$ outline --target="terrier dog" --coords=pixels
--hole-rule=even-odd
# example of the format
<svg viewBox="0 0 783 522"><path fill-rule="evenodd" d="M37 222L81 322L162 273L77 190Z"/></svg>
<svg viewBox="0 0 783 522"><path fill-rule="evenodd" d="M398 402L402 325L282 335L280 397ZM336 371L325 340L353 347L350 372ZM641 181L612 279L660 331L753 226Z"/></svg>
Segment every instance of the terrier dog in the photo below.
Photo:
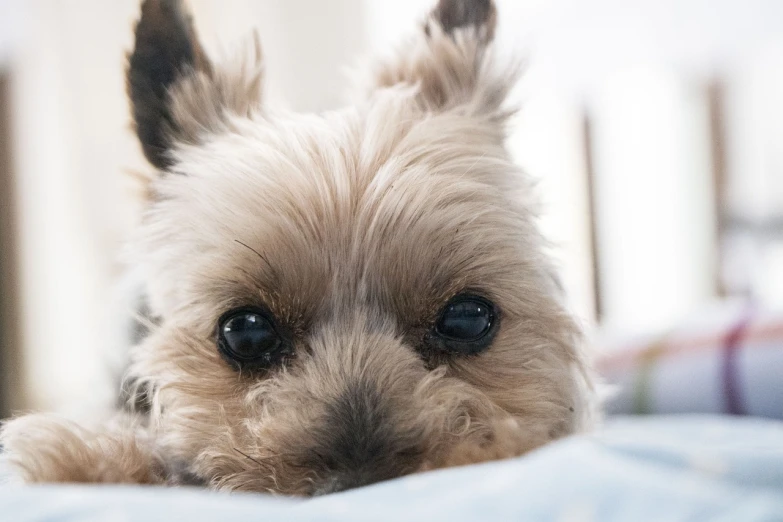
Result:
<svg viewBox="0 0 783 522"><path fill-rule="evenodd" d="M214 489L313 495L343 490L419 471L515 456L592 425L595 410L594 384L577 323L568 311L536 222L531 184L504 150L505 126L511 113L505 100L517 77L516 69L499 67L492 50L497 11L490 0L441 0L412 39L369 72L362 98L352 107L317 115L286 114L265 106L262 99L263 60L257 41L244 56L219 65L205 55L181 0L145 0L127 73L133 117L143 151L158 173L149 188L149 200L138 237L132 242L133 262L142 275L156 326L132 353L132 374L151 404L148 415L125 415L89 429L45 414L20 417L5 424L0 441L20 475L30 482L198 483Z"/></svg>

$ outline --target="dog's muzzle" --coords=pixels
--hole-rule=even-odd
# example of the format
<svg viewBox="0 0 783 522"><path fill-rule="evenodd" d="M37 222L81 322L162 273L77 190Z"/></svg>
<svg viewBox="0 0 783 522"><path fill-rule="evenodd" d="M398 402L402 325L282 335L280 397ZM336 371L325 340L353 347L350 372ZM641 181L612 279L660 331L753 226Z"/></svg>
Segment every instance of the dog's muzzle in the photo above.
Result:
<svg viewBox="0 0 783 522"><path fill-rule="evenodd" d="M343 394L328 404L325 418L317 436L317 444L308 452L310 461L303 464L312 466L317 478L312 494L319 495L360 487L410 473L419 467L422 453L420 446L423 437L413 429L403 430L395 420L394 408L399 406L385 396L371 383L360 381L346 388Z"/></svg>

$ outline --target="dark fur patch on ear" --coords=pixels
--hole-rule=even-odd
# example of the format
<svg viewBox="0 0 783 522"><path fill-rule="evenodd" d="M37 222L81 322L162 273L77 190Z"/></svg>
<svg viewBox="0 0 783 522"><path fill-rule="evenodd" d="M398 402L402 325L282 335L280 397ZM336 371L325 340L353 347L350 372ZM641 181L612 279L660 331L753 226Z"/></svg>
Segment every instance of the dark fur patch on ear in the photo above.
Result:
<svg viewBox="0 0 783 522"><path fill-rule="evenodd" d="M487 40L492 38L496 21L496 10L493 0L440 0L433 12L433 16L439 23L445 32L451 34L454 30L465 27L485 28Z"/></svg>
<svg viewBox="0 0 783 522"><path fill-rule="evenodd" d="M177 130L172 119L169 104L169 90L174 83L189 71L200 70L209 73L211 66L197 39L192 22L181 0L145 0L142 5L142 14L135 31L135 48L129 57L127 84L137 133L146 157L155 166L164 170L171 162L167 155L171 142L171 136Z"/></svg>

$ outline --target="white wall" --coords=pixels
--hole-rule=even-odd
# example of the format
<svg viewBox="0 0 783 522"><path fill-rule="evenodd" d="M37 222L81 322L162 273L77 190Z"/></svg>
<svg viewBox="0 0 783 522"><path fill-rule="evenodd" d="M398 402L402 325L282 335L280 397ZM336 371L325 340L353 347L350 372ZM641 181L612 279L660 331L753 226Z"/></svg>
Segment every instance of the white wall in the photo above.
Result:
<svg viewBox="0 0 783 522"><path fill-rule="evenodd" d="M54 409L89 409L110 403L114 387L107 352L120 344L111 285L120 271L115 257L122 234L133 222L132 200L124 194L130 183L122 170L142 167L136 146L129 137L121 59L123 50L130 41L130 27L127 22L136 10L132 2L73 1L62 2L36 0L11 3L21 27L15 53L9 57L13 86L15 157L20 216L19 255L22 296L23 380L29 385L12 399L12 406Z"/></svg>

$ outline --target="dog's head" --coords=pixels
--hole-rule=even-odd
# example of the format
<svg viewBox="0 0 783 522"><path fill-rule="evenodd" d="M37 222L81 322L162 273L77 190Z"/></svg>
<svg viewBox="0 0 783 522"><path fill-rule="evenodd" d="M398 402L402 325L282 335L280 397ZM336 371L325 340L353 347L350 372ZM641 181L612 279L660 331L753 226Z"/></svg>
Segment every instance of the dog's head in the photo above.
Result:
<svg viewBox="0 0 783 522"><path fill-rule="evenodd" d="M261 90L263 64L258 44L243 59L213 64L197 42L192 25L179 0L146 0L127 74L137 131L146 156L160 173L150 186L150 202L134 250L159 327L135 351L135 374L154 387L154 424L164 454L215 487L311 494L343 489L425 469L512 456L579 429L590 416L589 376L579 349L579 331L565 308L534 219L529 186L504 149L505 99L516 75L493 64L491 49L496 13L489 0L441 0L417 35L400 52L371 71L366 96L353 107L318 115L284 114L264 105Z"/></svg>

